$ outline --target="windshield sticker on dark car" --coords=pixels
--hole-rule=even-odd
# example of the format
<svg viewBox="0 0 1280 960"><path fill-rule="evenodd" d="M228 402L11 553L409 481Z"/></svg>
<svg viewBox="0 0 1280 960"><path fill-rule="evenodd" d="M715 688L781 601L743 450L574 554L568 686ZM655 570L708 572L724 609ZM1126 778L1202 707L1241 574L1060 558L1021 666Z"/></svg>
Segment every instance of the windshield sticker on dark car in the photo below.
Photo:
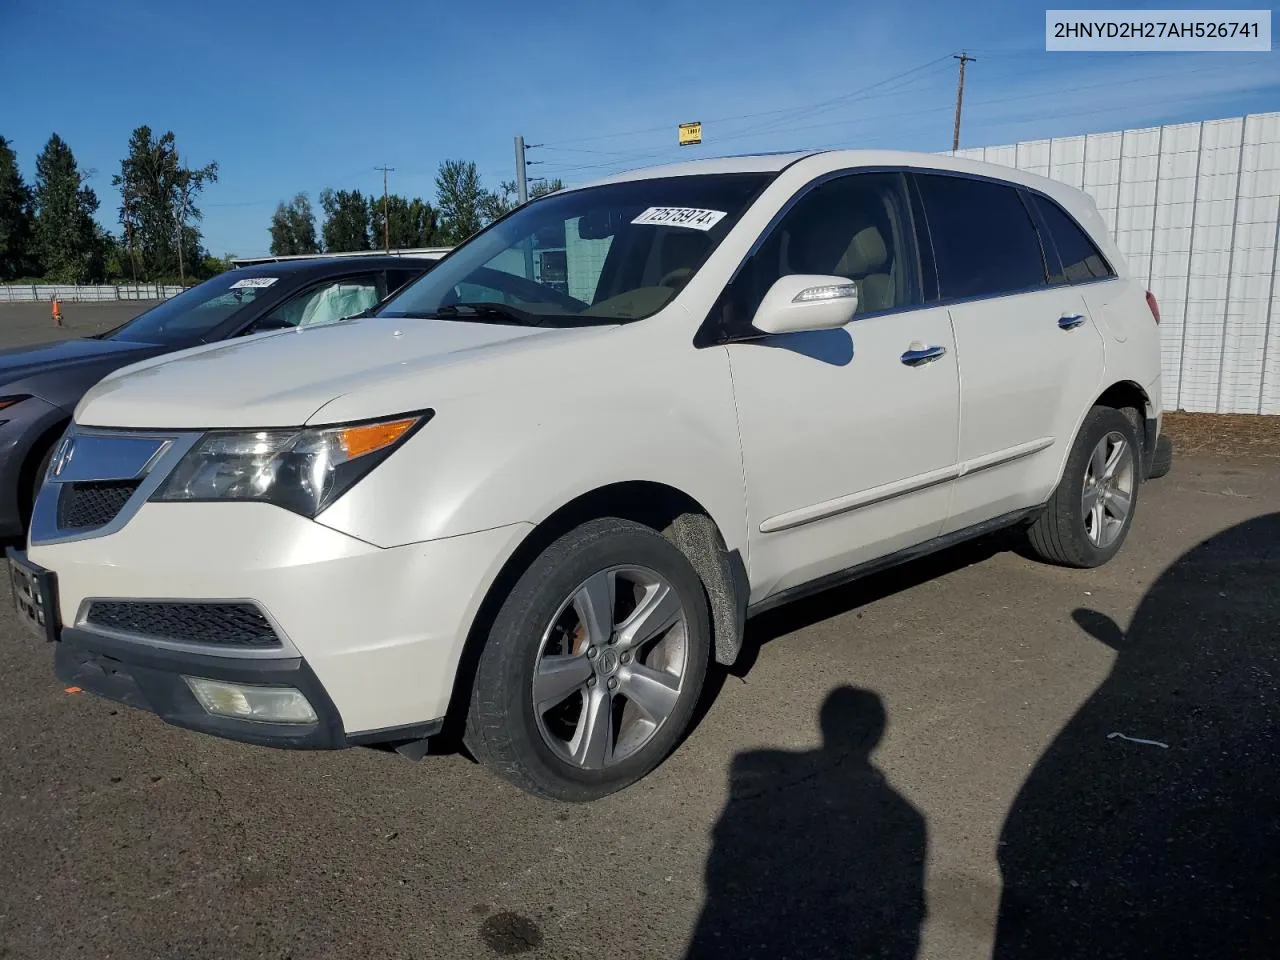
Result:
<svg viewBox="0 0 1280 960"><path fill-rule="evenodd" d="M252 277L250 278L244 278L233 283L229 289L246 288L266 288L276 283L279 278L275 277Z"/></svg>
<svg viewBox="0 0 1280 960"><path fill-rule="evenodd" d="M710 230L725 216L727 212L707 209L676 207L650 207L631 221L634 224L645 224L669 226L677 226L706 231Z"/></svg>

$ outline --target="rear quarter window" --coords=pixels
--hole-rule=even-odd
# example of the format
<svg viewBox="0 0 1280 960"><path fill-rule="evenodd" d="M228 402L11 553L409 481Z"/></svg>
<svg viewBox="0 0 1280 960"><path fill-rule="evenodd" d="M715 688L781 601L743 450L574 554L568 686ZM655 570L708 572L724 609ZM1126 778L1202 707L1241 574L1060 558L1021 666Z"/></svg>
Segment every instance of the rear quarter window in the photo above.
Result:
<svg viewBox="0 0 1280 960"><path fill-rule="evenodd" d="M1032 202L1043 220L1051 242L1057 251L1060 267L1055 264L1049 282L1053 284L1075 283L1114 276L1114 272L1086 232L1052 200L1039 195L1032 195Z"/></svg>
<svg viewBox="0 0 1280 960"><path fill-rule="evenodd" d="M1047 270L1037 230L1015 187L994 181L942 175L916 175L931 237L941 300L1001 295L1047 285Z"/></svg>

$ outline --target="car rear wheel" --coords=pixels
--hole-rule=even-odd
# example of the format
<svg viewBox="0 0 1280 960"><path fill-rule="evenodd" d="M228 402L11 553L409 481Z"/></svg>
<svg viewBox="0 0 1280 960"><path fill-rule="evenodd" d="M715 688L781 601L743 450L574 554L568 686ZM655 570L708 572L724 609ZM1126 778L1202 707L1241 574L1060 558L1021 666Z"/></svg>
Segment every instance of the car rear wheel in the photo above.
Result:
<svg viewBox="0 0 1280 960"><path fill-rule="evenodd" d="M1032 550L1044 561L1079 568L1097 567L1107 562L1119 551L1130 529L1141 485L1141 450L1133 422L1117 409L1095 406L1085 418L1068 459L1061 481L1042 514L1033 523L1027 533Z"/></svg>
<svg viewBox="0 0 1280 960"><path fill-rule="evenodd" d="M702 582L682 552L666 538L648 527L618 518L586 522L550 545L529 566L500 607L479 660L468 713L464 743L481 763L521 788L539 795L572 802L592 800L621 789L645 776L668 755L688 726L703 686L711 648L710 618Z"/></svg>

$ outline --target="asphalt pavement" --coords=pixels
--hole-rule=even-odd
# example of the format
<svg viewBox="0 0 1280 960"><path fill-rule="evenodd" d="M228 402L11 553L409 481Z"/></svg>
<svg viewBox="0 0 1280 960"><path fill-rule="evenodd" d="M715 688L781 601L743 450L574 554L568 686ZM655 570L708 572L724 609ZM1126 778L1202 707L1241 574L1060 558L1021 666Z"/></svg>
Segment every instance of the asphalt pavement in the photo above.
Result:
<svg viewBox="0 0 1280 960"><path fill-rule="evenodd" d="M969 958L1273 957L1280 926L1280 632L1280 460L1179 459L1170 475L1144 487L1128 543L1108 567L1081 573L1025 560L1007 539L985 540L770 613L752 622L743 663L714 679L697 726L672 757L638 786L589 806L556 805L517 792L455 752L413 761L376 749L290 754L173 729L147 714L63 690L52 676L52 650L20 627L6 605L0 628L0 958L490 958L874 957Z"/></svg>

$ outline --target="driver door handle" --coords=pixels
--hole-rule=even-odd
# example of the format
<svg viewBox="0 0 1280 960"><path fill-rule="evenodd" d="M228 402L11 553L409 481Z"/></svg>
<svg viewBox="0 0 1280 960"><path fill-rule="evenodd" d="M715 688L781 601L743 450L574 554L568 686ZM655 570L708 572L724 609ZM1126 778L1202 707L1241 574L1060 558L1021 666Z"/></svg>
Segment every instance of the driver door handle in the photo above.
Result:
<svg viewBox="0 0 1280 960"><path fill-rule="evenodd" d="M1085 322L1085 318L1081 315L1063 315L1057 320L1058 327L1064 330L1071 330L1080 326Z"/></svg>
<svg viewBox="0 0 1280 960"><path fill-rule="evenodd" d="M901 362L906 365L916 367L929 363L943 356L947 352L944 346L930 346L917 349L909 349L901 355Z"/></svg>

